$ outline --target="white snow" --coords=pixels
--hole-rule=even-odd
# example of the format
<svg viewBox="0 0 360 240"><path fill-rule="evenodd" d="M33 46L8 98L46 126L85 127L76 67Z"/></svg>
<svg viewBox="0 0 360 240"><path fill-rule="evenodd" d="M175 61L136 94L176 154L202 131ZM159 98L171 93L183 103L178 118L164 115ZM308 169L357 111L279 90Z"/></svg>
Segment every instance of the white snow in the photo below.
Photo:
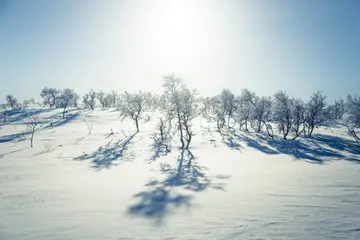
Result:
<svg viewBox="0 0 360 240"><path fill-rule="evenodd" d="M23 122L29 110L8 117L10 123L1 127L0 132L0 239L5 240L98 239L155 239L337 239L360 239L360 147L346 133L345 128L338 124L329 128L316 129L314 139L300 139L296 142L266 139L263 135L230 131L221 136L212 125L203 120L201 125L209 127L211 131L201 127L198 120L195 125L196 133L190 154L184 151L183 170L180 176L177 171L180 152L175 146L170 154L151 161L152 154L150 134L155 130L155 120L140 123L140 132L132 137L135 132L135 125L130 121L120 122L117 112L110 110L83 111L71 110L66 121L61 119L61 110L37 110L43 122L41 129L35 134L34 147L30 149L30 144L25 134L26 128ZM85 120L93 127L90 135ZM194 158L188 163L192 153Z"/></svg>

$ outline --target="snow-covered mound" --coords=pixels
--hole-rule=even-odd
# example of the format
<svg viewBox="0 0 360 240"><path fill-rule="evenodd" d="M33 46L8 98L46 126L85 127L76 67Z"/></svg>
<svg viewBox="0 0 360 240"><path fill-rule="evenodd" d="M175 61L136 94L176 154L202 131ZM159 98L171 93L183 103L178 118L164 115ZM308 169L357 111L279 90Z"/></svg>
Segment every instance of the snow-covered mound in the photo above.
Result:
<svg viewBox="0 0 360 240"><path fill-rule="evenodd" d="M118 112L111 110L98 110L94 111L72 110L67 113L67 117L63 120L61 110L37 109L9 113L6 125L1 126L0 133L0 236L1 240L102 239L157 239L355 239L360 239L360 150L360 146L347 135L344 127L340 123L329 127L316 129L313 139L283 140L279 138L267 139L265 135L232 131L217 132L214 125L202 120L196 121L195 128L196 133L190 151L179 151L175 143L170 154L164 156L153 151L151 135L155 130L156 114L148 113L152 120L140 123L140 132L136 133L134 122L120 121ZM37 113L42 125L35 134L34 147L30 147L28 132L24 120L31 114Z"/></svg>

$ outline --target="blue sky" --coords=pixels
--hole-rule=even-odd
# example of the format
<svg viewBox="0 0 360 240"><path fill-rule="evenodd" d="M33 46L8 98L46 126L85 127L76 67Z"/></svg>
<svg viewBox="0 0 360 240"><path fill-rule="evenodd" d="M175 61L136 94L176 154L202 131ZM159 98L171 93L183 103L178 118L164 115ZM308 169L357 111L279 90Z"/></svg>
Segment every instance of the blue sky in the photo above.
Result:
<svg viewBox="0 0 360 240"><path fill-rule="evenodd" d="M39 99L39 93L43 87L72 88L81 95L91 88L107 91L135 91L140 90L161 91L161 76L174 72L181 76L186 84L199 90L204 95L217 94L223 88L229 88L235 93L239 93L242 88L247 88L261 95L271 95L279 90L285 90L291 95L305 99L314 91L323 90L331 100L351 94L358 94L360 87L360 1L331 1L327 0L307 1L281 1L189 0L156 0L150 1L120 0L106 1L76 0L0 0L0 99L4 99L5 95L10 93L22 100L33 96Z"/></svg>

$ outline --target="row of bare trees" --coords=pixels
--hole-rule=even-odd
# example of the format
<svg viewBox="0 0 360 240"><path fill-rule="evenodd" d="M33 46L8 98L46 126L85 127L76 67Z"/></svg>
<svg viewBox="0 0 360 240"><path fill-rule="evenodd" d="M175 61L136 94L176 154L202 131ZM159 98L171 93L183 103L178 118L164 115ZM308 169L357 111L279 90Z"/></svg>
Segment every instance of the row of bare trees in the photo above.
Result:
<svg viewBox="0 0 360 240"><path fill-rule="evenodd" d="M328 105L326 102L326 96L320 91L313 93L307 102L291 97L285 91L279 91L271 97L261 97L246 89L242 90L241 95L235 96L229 89L225 89L218 95L213 97L201 98L202 107L201 111L202 115L216 122L219 132L223 127L233 128L238 125L238 130L249 131L249 126L257 133L265 129L269 136L273 137L272 125L269 123L275 124L280 134L286 139L290 136L294 140L303 134L306 137L311 137L315 129L330 120L342 119L346 115L346 122L348 125L351 133L355 139L359 140L354 129L360 127L360 98L349 96L346 102L343 99L337 100L332 104Z"/></svg>
<svg viewBox="0 0 360 240"><path fill-rule="evenodd" d="M157 95L144 92L119 94L114 91L107 93L102 91L96 92L92 89L81 98L71 89L44 88L40 95L43 101L43 105L52 108L62 108L64 119L68 108L73 107L94 110L98 105L102 108L116 108L119 112L122 119L129 118L134 121L138 133L140 129L139 122L143 117L144 112L150 110L156 110L161 112L158 125L158 132L151 135L156 144L164 146L167 150L171 149L169 138L178 135L181 149L188 149L194 135L192 124L195 117L202 116L215 123L219 131L225 127L234 129L235 127L246 132L251 128L255 132L266 131L269 136L273 138L273 131L272 126L276 125L278 131L284 139L290 138L294 140L300 136L311 137L315 129L329 120L342 119L346 115L349 132L356 140L360 141L355 129L360 127L360 99L355 96L349 96L346 101L340 99L331 104L326 104L326 96L320 91L313 93L308 101L304 102L303 100L291 97L285 91L279 91L271 97L259 96L244 88L240 94L236 95L226 88L218 95L211 97L199 97L196 91L188 88L179 77L172 74L163 78L163 94ZM14 110L18 104L18 100L9 94L6 98L7 105Z"/></svg>

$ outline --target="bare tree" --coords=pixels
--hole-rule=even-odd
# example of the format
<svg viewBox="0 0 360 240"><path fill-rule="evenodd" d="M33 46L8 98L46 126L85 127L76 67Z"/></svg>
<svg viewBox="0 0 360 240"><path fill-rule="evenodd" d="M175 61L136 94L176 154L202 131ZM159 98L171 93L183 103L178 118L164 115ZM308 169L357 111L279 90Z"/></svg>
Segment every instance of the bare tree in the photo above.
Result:
<svg viewBox="0 0 360 240"><path fill-rule="evenodd" d="M104 106L105 108L109 108L113 107L113 95L111 94L106 94L105 98L104 99Z"/></svg>
<svg viewBox="0 0 360 240"><path fill-rule="evenodd" d="M348 131L350 135L354 137L354 139L358 142L360 142L360 138L357 133L355 129L360 127L360 97L354 96L349 95L347 98L346 106L347 112L347 116L348 114L346 121L348 125Z"/></svg>
<svg viewBox="0 0 360 240"><path fill-rule="evenodd" d="M325 121L324 114L324 110L326 106L326 96L324 95L319 91L317 91L311 96L310 100L306 105L305 120L307 131L307 136L311 138L314 128L317 127Z"/></svg>
<svg viewBox="0 0 360 240"><path fill-rule="evenodd" d="M7 95L6 98L6 102L9 107L13 110L15 110L17 108L18 104L18 100L12 95Z"/></svg>
<svg viewBox="0 0 360 240"><path fill-rule="evenodd" d="M270 116L271 110L271 98L267 97L256 97L254 101L254 107L251 116L252 122L253 120L253 125L255 124L254 128L257 133L259 133L263 124L267 127L266 121L267 122Z"/></svg>
<svg viewBox="0 0 360 240"><path fill-rule="evenodd" d="M294 101L294 100L289 97L284 91L280 91L274 95L273 114L273 120L277 123L278 129L283 135L283 139L284 137L285 141L292 127L292 109Z"/></svg>
<svg viewBox="0 0 360 240"><path fill-rule="evenodd" d="M34 136L37 129L41 127L39 117L38 115L31 115L26 121L28 131L30 131L30 139L31 147L33 147Z"/></svg>
<svg viewBox="0 0 360 240"><path fill-rule="evenodd" d="M303 101L299 99L295 99L297 100L294 100L294 103L291 114L292 116L292 131L293 131L295 136L293 137L293 141L294 140L300 136L303 131L304 133L305 129L305 107Z"/></svg>
<svg viewBox="0 0 360 240"><path fill-rule="evenodd" d="M126 118L130 118L134 121L136 126L137 132L139 132L139 121L142 117L142 114L148 100L148 94L141 92L135 94L131 94L127 92L125 92L121 97L117 107L120 112L120 117L122 117L122 119Z"/></svg>
<svg viewBox="0 0 360 240"><path fill-rule="evenodd" d="M96 93L96 96L99 101L100 104L102 108L106 108L107 102L106 103L105 93L103 91L99 91L101 92Z"/></svg>
<svg viewBox="0 0 360 240"><path fill-rule="evenodd" d="M242 130L248 131L248 123L250 120L252 111L254 110L255 106L254 102L255 102L256 97L255 93L251 92L247 89L243 89L241 94L238 98L239 105L237 109L236 110L236 118L239 123L239 130L244 129Z"/></svg>
<svg viewBox="0 0 360 240"><path fill-rule="evenodd" d="M345 114L346 110L346 105L344 100L342 99L338 99L340 100L335 100L334 105L334 111L335 119L342 119L344 114Z"/></svg>
<svg viewBox="0 0 360 240"><path fill-rule="evenodd" d="M182 125L184 129L184 139L186 143L185 148L185 149L189 149L190 144L194 133L192 130L192 121L198 114L196 106L197 98L196 100L197 94L198 93L194 90L191 91L185 87L182 91L181 94L182 107L181 108L181 115L180 113Z"/></svg>
<svg viewBox="0 0 360 240"><path fill-rule="evenodd" d="M183 84L181 79L173 74L164 77L164 83L163 85L164 89L163 102L166 113L168 118L174 119L176 128L179 134L180 138L181 149L188 149L190 145L192 138L194 134L191 127L192 122L193 118L197 115L196 106L196 91L191 91Z"/></svg>
<svg viewBox="0 0 360 240"><path fill-rule="evenodd" d="M153 133L150 137L153 141L152 147L155 152L155 156L153 156L153 160L158 157L159 157L160 153L165 154L165 155L170 152L171 152L171 143L172 137L171 130L171 126L168 122L162 118L160 118L157 127L157 132Z"/></svg>
<svg viewBox="0 0 360 240"><path fill-rule="evenodd" d="M231 91L227 89L223 89L223 90L219 97L220 103L220 108L223 109L227 117L227 126L230 127L230 120L233 116L235 109L236 111L237 104L235 100L235 96Z"/></svg>
<svg viewBox="0 0 360 240"><path fill-rule="evenodd" d="M114 91L113 91L110 93L111 97L111 102L110 100L111 104L111 107L115 108L116 106L116 102L118 97L118 93Z"/></svg>
<svg viewBox="0 0 360 240"><path fill-rule="evenodd" d="M58 97L61 93L59 89L53 88L49 88L45 87L41 92L40 95L43 99L43 102L44 106L48 106L51 108L56 107L56 101Z"/></svg>
<svg viewBox="0 0 360 240"><path fill-rule="evenodd" d="M68 107L72 107L75 106L76 102L79 97L78 96L74 91L75 90L69 89L64 89L62 92L62 93L58 98L59 105L63 108L63 118L65 118L65 114Z"/></svg>
<svg viewBox="0 0 360 240"><path fill-rule="evenodd" d="M91 89L88 93L85 94L85 96L83 96L83 103L85 107L86 108L90 108L88 109L94 110L96 105L96 93L95 91Z"/></svg>

